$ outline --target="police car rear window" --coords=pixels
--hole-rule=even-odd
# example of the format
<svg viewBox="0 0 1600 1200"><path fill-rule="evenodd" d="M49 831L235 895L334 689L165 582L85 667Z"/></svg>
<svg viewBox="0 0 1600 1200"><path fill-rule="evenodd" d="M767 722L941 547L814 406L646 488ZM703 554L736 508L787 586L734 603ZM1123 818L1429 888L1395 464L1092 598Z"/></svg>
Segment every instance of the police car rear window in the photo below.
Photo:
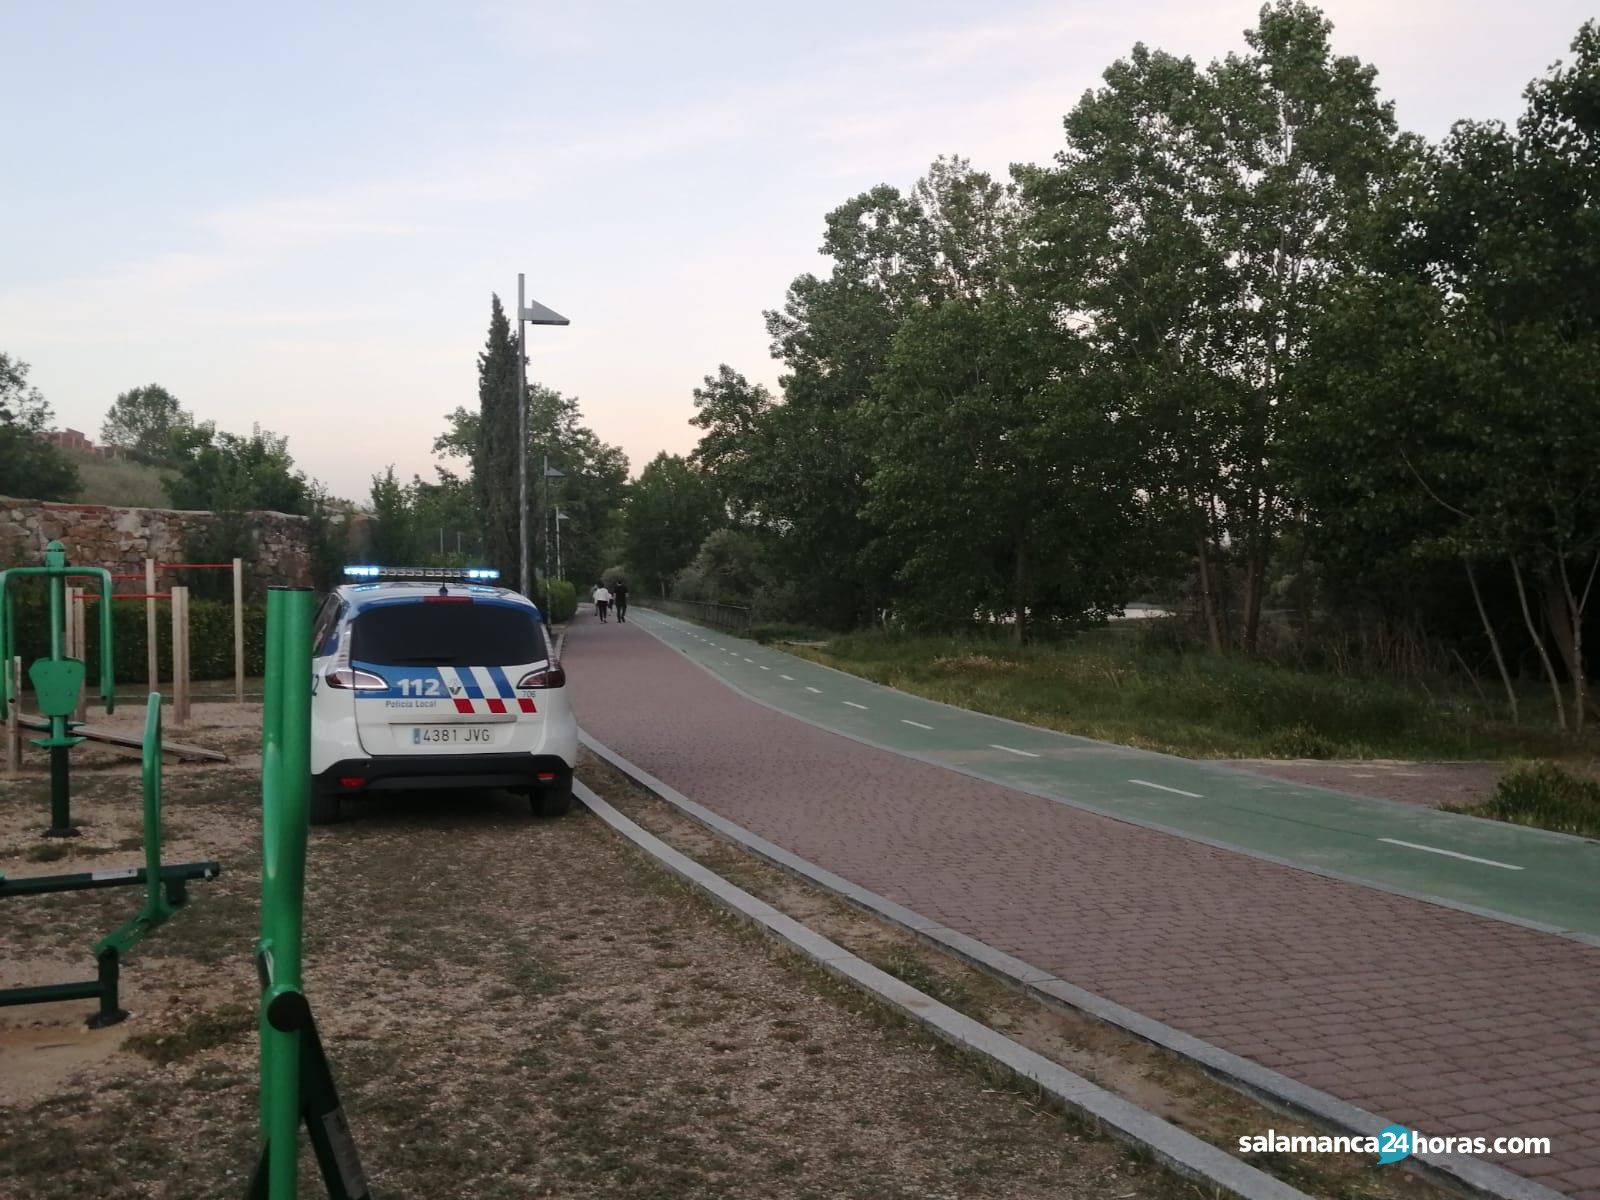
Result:
<svg viewBox="0 0 1600 1200"><path fill-rule="evenodd" d="M484 604L415 602L375 608L356 617L352 628L351 657L357 661L385 665L491 666L535 663L546 659L542 627L531 613L517 608Z"/></svg>

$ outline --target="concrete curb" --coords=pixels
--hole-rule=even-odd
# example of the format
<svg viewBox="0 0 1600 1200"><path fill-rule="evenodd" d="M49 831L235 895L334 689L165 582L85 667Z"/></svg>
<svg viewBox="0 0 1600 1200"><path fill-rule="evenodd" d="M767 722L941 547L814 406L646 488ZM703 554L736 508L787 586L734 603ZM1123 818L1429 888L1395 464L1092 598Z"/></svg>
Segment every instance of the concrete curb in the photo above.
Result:
<svg viewBox="0 0 1600 1200"><path fill-rule="evenodd" d="M669 649L724 686L756 704L829 733L889 753L1111 820L1340 882L1566 939L1600 949L1600 934L1594 934L1414 890L1284 857L1098 806L1055 792L1023 783L1000 780L967 767L889 745L820 722L782 708L722 676L641 623L640 627ZM998 721L1024 731L1040 729L1007 718L966 710L924 697L912 697L962 715ZM800 660L866 687L892 693L894 689L810 660ZM1117 746L1053 730L1043 731L1091 745ZM1570 840L1573 836L1529 828L1526 832ZM1313 785L1294 785L1339 796L1346 794ZM1216 767L1249 779L1261 779L1233 768ZM1177 758L1157 751L1140 751L1166 758ZM665 613L653 615L690 624Z"/></svg>
<svg viewBox="0 0 1600 1200"><path fill-rule="evenodd" d="M1279 1110L1343 1132L1374 1136L1392 1121L1067 982L1042 969L930 919L812 863L700 805L581 730L581 744L643 789L748 851L891 922L1042 1002L1076 1010L1181 1056L1219 1080ZM1473 1156L1457 1155L1415 1155L1405 1161L1408 1168L1446 1187L1495 1200L1564 1200L1562 1193Z"/></svg>
<svg viewBox="0 0 1600 1200"><path fill-rule="evenodd" d="M1095 1121L1120 1140L1140 1146L1174 1172L1250 1200L1310 1200L1307 1194L1277 1180L947 1006L881 970L720 877L649 834L580 782L574 785L575 794L595 815L675 874L818 965L930 1030L949 1044L994 1061L1018 1077L1033 1082L1066 1108Z"/></svg>

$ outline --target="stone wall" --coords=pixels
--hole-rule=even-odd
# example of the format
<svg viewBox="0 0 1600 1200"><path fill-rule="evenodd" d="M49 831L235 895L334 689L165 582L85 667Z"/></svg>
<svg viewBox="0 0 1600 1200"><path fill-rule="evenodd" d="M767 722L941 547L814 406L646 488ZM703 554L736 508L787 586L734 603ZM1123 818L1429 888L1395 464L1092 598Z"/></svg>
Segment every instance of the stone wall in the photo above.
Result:
<svg viewBox="0 0 1600 1200"><path fill-rule="evenodd" d="M217 520L212 512L41 502L0 497L0 566L39 565L45 544L54 539L64 543L70 564L108 567L115 573L142 572L147 556L162 562L184 562L187 537ZM273 512L252 512L246 516L255 534L255 553L244 561L247 592L259 595L268 585L311 586L310 519ZM131 580L119 582L118 591L140 591L142 587ZM160 591L177 581L167 572L157 580Z"/></svg>

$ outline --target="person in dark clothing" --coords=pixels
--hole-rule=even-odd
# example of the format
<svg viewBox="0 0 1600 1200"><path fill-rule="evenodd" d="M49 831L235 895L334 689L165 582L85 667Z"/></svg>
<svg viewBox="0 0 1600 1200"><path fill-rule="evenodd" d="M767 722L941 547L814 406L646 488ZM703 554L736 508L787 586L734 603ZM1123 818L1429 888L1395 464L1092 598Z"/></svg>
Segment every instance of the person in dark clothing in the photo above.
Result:
<svg viewBox="0 0 1600 1200"><path fill-rule="evenodd" d="M610 588L613 609L619 622L624 622L628 601L628 586L625 580L618 579Z"/></svg>

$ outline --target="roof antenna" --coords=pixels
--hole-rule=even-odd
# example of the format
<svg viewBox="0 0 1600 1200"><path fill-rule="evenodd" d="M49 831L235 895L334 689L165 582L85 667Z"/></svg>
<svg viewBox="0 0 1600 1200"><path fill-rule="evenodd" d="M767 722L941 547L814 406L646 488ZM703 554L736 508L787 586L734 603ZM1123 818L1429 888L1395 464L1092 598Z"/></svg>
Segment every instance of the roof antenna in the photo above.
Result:
<svg viewBox="0 0 1600 1200"><path fill-rule="evenodd" d="M441 582L438 595L442 597L448 596L447 585Z"/></svg>

